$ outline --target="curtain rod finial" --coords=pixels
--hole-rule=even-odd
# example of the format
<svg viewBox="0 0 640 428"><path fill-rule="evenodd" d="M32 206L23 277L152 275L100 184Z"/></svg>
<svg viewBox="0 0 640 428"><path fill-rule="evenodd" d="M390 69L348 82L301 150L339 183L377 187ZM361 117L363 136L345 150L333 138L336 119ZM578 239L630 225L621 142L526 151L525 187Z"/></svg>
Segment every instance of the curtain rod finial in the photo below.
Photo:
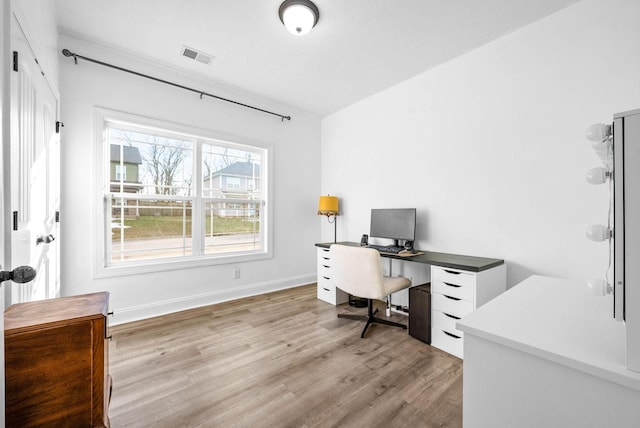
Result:
<svg viewBox="0 0 640 428"><path fill-rule="evenodd" d="M78 63L76 54L73 53L66 48L62 50L62 54L67 57L71 57L71 55L74 59L74 62L76 66Z"/></svg>

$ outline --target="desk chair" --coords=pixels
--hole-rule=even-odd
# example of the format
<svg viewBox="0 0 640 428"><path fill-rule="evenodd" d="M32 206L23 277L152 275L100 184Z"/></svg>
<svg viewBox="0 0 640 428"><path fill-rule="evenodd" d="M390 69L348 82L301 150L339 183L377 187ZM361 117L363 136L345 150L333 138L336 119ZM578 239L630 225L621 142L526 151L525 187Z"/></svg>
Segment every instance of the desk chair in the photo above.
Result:
<svg viewBox="0 0 640 428"><path fill-rule="evenodd" d="M360 337L363 338L369 326L373 322L407 329L406 325L375 317L378 310L373 311L373 300L381 300L390 294L410 286L412 281L403 277L390 277L384 276L379 252L373 248L347 246L338 244L330 246L332 265L336 286L345 292L368 300L368 315L337 314L339 318L367 321Z"/></svg>

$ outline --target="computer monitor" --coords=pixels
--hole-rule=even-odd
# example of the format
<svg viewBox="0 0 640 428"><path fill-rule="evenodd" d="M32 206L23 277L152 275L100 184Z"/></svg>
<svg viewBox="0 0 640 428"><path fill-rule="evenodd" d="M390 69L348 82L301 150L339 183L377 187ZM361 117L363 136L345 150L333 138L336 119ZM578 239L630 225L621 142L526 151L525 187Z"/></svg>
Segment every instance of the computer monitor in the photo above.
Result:
<svg viewBox="0 0 640 428"><path fill-rule="evenodd" d="M395 209L372 209L371 213L370 236L372 237L393 239L395 247L399 245L399 240L410 241L415 241L416 215L416 208L397 208Z"/></svg>

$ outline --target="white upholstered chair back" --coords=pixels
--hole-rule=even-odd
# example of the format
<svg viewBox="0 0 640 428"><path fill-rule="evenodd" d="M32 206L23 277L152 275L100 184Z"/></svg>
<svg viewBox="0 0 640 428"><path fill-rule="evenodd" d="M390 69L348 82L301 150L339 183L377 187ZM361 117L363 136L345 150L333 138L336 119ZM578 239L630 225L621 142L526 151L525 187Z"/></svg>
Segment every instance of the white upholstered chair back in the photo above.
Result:
<svg viewBox="0 0 640 428"><path fill-rule="evenodd" d="M347 293L359 297L370 299L381 299L388 294L385 290L384 283L384 278L380 255L378 251L372 248L348 246L344 245L335 244L330 247L333 274L336 286Z"/></svg>

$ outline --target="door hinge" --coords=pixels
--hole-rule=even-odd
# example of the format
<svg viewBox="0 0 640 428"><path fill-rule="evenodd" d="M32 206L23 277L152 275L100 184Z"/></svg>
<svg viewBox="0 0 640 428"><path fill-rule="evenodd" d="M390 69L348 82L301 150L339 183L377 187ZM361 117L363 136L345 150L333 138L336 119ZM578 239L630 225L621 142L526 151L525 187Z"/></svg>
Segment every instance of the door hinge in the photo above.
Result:
<svg viewBox="0 0 640 428"><path fill-rule="evenodd" d="M60 128L63 127L64 127L64 123L60 121L56 121L56 133L60 133Z"/></svg>
<svg viewBox="0 0 640 428"><path fill-rule="evenodd" d="M56 211L55 214L55 222L58 223L60 222L60 211Z"/></svg>
<svg viewBox="0 0 640 428"><path fill-rule="evenodd" d="M13 51L13 70L14 72L18 72L18 51Z"/></svg>
<svg viewBox="0 0 640 428"><path fill-rule="evenodd" d="M18 229L18 211L13 211L13 231L17 231Z"/></svg>

